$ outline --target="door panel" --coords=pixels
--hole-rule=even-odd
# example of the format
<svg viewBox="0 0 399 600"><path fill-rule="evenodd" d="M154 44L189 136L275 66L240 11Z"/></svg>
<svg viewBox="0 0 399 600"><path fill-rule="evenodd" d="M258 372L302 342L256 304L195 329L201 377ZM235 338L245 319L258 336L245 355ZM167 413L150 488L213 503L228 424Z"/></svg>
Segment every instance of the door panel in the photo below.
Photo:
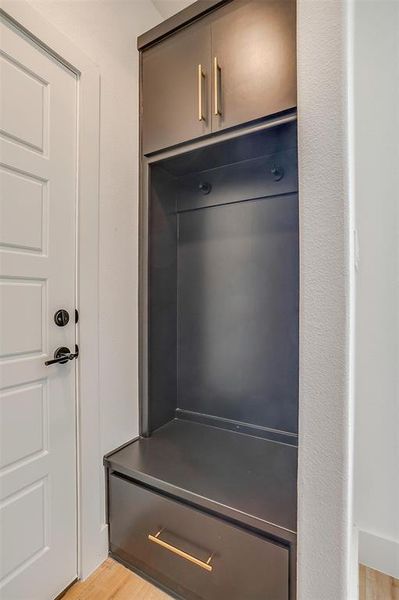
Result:
<svg viewBox="0 0 399 600"><path fill-rule="evenodd" d="M0 468L13 465L24 459L32 457L48 449L46 434L48 427L46 420L48 410L44 382L19 386L0 392L1 415L0 430Z"/></svg>
<svg viewBox="0 0 399 600"><path fill-rule="evenodd" d="M5 600L48 600L55 597L77 576L76 510L75 363L46 367L44 363L60 345L75 349L75 326L72 318L66 327L57 327L52 316L58 308L66 308L72 316L75 308L75 215L76 193L76 100L77 84L75 76L5 21L0 21L0 268L0 521L1 550L0 595Z"/></svg>
<svg viewBox="0 0 399 600"><path fill-rule="evenodd" d="M43 212L46 208L44 201L45 199L46 187L42 181L38 181L25 175L8 170L4 166L0 166L0 188L2 192L0 199L0 220L2 224L0 232L0 245L21 250L43 252ZM25 216L24 221L20 217L21 213Z"/></svg>
<svg viewBox="0 0 399 600"><path fill-rule="evenodd" d="M143 52L142 87L142 119L143 153L147 154L209 133L211 129L210 85L211 41L209 20L205 18ZM203 77L201 78L202 108L203 120L199 120L199 88L198 65L202 66Z"/></svg>
<svg viewBox="0 0 399 600"><path fill-rule="evenodd" d="M48 113L43 105L47 102L48 88L46 82L39 76L28 71L21 65L13 61L12 56L2 55L0 61L2 88L2 101L0 121L0 129L3 135L42 152L44 148L44 142L47 137L43 127ZM16 101L15 94L16 88L20 92L19 101ZM28 111L24 100L29 98L29 109Z"/></svg>
<svg viewBox="0 0 399 600"><path fill-rule="evenodd" d="M217 59L219 80L216 91L213 71L212 79L212 130L216 131L280 112L296 106L296 21L295 0L241 0L227 4L214 13L211 27L212 35L212 60ZM215 115L215 92L219 92L220 114Z"/></svg>

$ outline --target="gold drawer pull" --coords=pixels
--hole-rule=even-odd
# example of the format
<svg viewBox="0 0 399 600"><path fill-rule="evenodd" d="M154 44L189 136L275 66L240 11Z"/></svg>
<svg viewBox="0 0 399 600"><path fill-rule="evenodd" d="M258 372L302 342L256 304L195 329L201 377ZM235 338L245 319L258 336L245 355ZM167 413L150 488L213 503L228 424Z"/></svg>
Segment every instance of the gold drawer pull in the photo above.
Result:
<svg viewBox="0 0 399 600"><path fill-rule="evenodd" d="M203 110L203 80L205 80L205 74L203 71L202 66L200 63L198 66L198 120L204 122L205 118Z"/></svg>
<svg viewBox="0 0 399 600"><path fill-rule="evenodd" d="M221 85L221 68L218 63L217 57L215 55L214 60L214 115L217 116L222 114L220 105Z"/></svg>
<svg viewBox="0 0 399 600"><path fill-rule="evenodd" d="M208 560L205 562L191 555L168 543L159 538L163 530L160 530L155 536L150 534L148 535L148 539L153 542L159 545L177 555L193 563L207 571L212 572L213 568L210 563L213 556L213 554L209 556Z"/></svg>

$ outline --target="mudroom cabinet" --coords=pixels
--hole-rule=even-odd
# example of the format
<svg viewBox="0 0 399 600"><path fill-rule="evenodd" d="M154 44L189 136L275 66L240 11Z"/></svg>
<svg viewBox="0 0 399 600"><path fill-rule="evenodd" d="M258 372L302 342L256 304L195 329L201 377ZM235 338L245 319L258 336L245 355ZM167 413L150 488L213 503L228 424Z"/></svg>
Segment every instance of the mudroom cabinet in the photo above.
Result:
<svg viewBox="0 0 399 600"><path fill-rule="evenodd" d="M143 150L146 154L221 130L296 107L296 51L295 40L296 18L295 2L291 0L241 0L228 2L220 8L148 48L142 52L142 120Z"/></svg>
<svg viewBox="0 0 399 600"><path fill-rule="evenodd" d="M295 4L289 0L200 1L139 38L141 85L140 310L140 436L105 457L108 479L108 514L111 555L180 600L296 600L296 588L299 308L299 257L295 37Z"/></svg>
<svg viewBox="0 0 399 600"><path fill-rule="evenodd" d="M211 41L209 25L200 21L148 49L142 55L142 99L141 103L143 147L145 153L153 152L206 134L211 132L210 111L211 102L209 80L211 69Z"/></svg>

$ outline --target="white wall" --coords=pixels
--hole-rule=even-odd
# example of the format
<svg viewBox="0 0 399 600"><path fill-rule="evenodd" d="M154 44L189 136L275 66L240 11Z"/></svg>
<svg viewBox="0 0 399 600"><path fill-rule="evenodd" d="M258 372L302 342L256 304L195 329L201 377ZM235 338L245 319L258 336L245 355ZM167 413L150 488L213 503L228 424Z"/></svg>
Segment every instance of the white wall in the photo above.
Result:
<svg viewBox="0 0 399 600"><path fill-rule="evenodd" d="M395 1L356 0L355 4L354 69L356 226L359 240L359 261L357 274L356 333L356 491L355 517L359 531L359 558L362 563L399 577L399 400L398 396L399 338L399 81L399 3Z"/></svg>
<svg viewBox="0 0 399 600"><path fill-rule="evenodd" d="M162 16L165 19L185 8L189 5L193 3L193 0L152 0L155 7Z"/></svg>

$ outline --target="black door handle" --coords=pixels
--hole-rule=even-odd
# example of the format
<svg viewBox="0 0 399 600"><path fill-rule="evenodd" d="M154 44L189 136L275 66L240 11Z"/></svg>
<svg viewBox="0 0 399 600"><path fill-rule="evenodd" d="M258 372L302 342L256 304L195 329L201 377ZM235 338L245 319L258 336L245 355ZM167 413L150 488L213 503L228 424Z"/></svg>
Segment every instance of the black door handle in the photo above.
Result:
<svg viewBox="0 0 399 600"><path fill-rule="evenodd" d="M67 362L77 358L79 355L78 345L75 345L75 353L70 352L69 348L65 347L58 347L54 353L54 359L49 360L44 362L47 367L54 364L66 364Z"/></svg>

